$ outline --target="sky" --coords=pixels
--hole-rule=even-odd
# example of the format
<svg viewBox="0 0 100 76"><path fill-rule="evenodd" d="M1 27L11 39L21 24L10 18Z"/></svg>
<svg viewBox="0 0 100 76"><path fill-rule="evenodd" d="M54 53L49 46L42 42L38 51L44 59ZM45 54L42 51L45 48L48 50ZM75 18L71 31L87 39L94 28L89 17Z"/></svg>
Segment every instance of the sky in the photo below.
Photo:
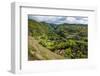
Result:
<svg viewBox="0 0 100 76"><path fill-rule="evenodd" d="M65 23L74 24L88 24L88 17L74 16L44 16L40 15L42 16L29 15L28 14L28 19L32 19L35 20L39 22L43 22L55 24L61 24Z"/></svg>

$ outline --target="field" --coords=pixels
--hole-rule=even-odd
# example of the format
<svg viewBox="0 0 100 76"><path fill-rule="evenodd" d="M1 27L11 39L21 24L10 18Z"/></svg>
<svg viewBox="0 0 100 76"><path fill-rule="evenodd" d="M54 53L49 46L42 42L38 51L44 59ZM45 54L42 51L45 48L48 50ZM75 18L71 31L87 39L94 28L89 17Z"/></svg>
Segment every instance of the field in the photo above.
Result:
<svg viewBox="0 0 100 76"><path fill-rule="evenodd" d="M88 24L74 23L49 23L45 21L38 21L34 19L30 18L28 18L28 60L46 60L63 59L81 59L88 58Z"/></svg>

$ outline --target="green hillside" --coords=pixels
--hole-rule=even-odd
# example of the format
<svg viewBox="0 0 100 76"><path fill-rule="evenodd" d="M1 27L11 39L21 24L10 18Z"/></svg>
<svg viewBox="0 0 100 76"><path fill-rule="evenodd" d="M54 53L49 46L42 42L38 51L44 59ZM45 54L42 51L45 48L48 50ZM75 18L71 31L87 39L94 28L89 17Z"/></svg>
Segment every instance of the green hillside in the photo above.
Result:
<svg viewBox="0 0 100 76"><path fill-rule="evenodd" d="M29 31L28 29L29 33L28 31L29 35L36 36L40 36L44 34L46 34L50 32L54 32L52 30L54 29L46 23L44 22L38 22L34 20L28 20L28 27Z"/></svg>
<svg viewBox="0 0 100 76"><path fill-rule="evenodd" d="M29 60L42 60L59 59L72 59L83 58L87 58L88 56L88 26L85 24L67 24L67 23L56 25L58 24L52 24L44 22L38 22L34 20L29 19L28 22L28 34L29 38L28 39L29 43L28 47L29 51L28 49L28 54Z"/></svg>

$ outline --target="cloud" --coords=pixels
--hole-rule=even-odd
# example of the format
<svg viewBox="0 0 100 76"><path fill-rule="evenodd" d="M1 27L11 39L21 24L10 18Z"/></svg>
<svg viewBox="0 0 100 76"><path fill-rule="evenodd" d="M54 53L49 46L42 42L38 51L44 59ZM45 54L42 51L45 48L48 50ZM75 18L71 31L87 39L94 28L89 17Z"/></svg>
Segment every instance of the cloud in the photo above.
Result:
<svg viewBox="0 0 100 76"><path fill-rule="evenodd" d="M87 17L83 17L75 16L76 17L72 16L74 17L66 16L39 16L29 15L28 18L31 19L35 20L39 22L44 22L56 24L68 23L73 24L73 23L78 24L88 24L88 18Z"/></svg>
<svg viewBox="0 0 100 76"><path fill-rule="evenodd" d="M74 17L66 17L66 21L69 23L77 23L77 19Z"/></svg>
<svg viewBox="0 0 100 76"><path fill-rule="evenodd" d="M86 17L87 18L83 17L66 17L66 22L71 24L75 23L76 24L88 24L88 18Z"/></svg>

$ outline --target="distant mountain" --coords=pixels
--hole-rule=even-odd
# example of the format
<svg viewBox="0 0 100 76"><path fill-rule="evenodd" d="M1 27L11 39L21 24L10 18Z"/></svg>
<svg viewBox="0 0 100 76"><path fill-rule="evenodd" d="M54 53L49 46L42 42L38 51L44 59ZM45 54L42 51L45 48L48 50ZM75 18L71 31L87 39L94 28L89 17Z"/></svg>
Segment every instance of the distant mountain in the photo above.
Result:
<svg viewBox="0 0 100 76"><path fill-rule="evenodd" d="M69 32L74 32L74 33L81 30L82 27L82 31L84 28L86 30L87 29L87 25L85 24L70 24L66 23L57 25L58 24L54 24L43 22L38 22L34 20L29 19L28 21L28 25L29 33L33 34L34 35L39 35L51 33L56 34L59 32L63 32L64 34L64 32L71 33ZM74 28L74 29L73 30L73 28Z"/></svg>

